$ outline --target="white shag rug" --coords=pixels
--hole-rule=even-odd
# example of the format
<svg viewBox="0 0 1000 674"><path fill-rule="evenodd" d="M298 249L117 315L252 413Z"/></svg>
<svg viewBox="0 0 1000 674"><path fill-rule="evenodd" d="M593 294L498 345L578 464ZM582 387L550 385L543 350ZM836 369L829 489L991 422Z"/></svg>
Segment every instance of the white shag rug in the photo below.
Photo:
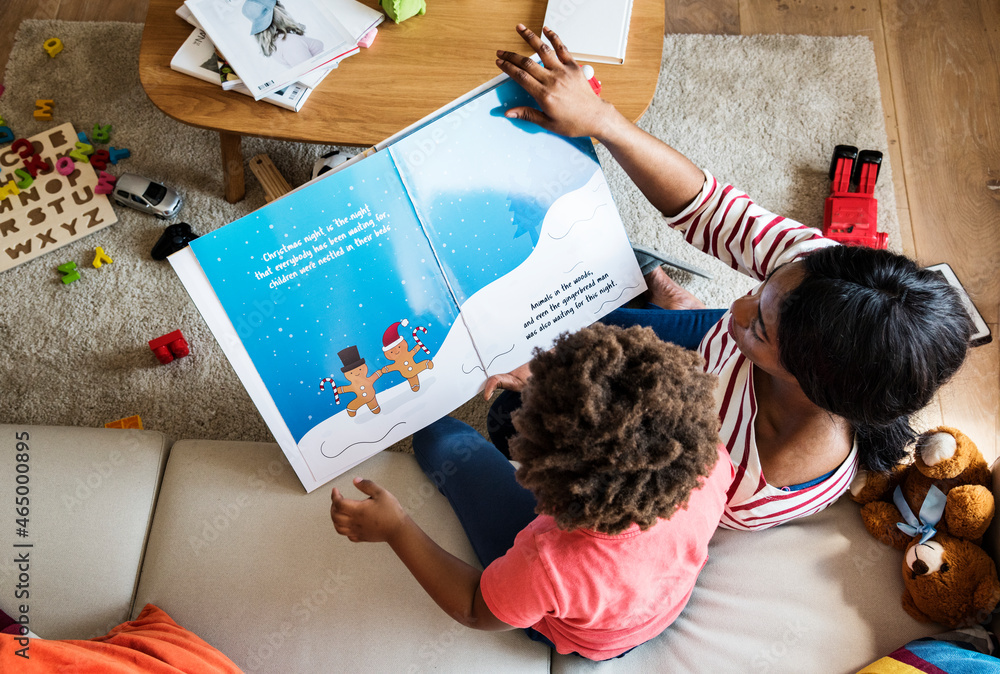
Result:
<svg viewBox="0 0 1000 674"><path fill-rule="evenodd" d="M96 426L138 413L147 429L160 430L175 440L186 438L272 441L269 431L168 263L151 260L150 251L167 223L117 206L118 223L0 275L0 423ZM834 144L849 144L886 153L877 187L880 230L889 232L891 249L901 248L873 46L865 37L679 35L666 37L656 98L639 124L771 210L811 226L821 226L824 200L829 192L828 167ZM127 23L26 20L20 25L5 75L0 114L17 137L28 137L67 121L88 134L96 123L112 125L110 144L131 149L131 157L110 168L112 173L135 172L163 182L182 192L186 202L175 221L187 221L201 235L264 205L263 190L248 170L246 199L232 206L223 199L218 135L170 120L150 103L137 79L141 25ZM711 306L723 307L753 286L747 279L685 244L678 233L664 229L660 218L602 147L598 149L630 237L714 274L711 281L678 272L669 272ZM245 158L266 152L293 186L307 180L313 160L327 147L247 138L242 145ZM148 340L180 328L191 345L192 355L163 367L148 349ZM481 430L485 428L485 405L472 401L455 413ZM72 259L83 272L82 280L64 286L55 267ZM33 120L34 100L54 98L54 116L51 122ZM102 246L115 262L97 271L90 266L96 246ZM40 45L54 35L64 41L64 51L51 59Z"/></svg>

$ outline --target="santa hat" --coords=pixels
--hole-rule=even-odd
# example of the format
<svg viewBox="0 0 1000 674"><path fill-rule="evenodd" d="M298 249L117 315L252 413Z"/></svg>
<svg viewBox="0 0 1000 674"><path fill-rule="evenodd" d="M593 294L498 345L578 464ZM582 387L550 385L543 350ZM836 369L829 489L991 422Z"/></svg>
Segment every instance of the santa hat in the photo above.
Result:
<svg viewBox="0 0 1000 674"><path fill-rule="evenodd" d="M394 323L387 328L383 336L383 351L387 351L403 341L403 338L399 336L398 331L399 326L405 327L409 325L409 321L407 319L403 319L402 321Z"/></svg>

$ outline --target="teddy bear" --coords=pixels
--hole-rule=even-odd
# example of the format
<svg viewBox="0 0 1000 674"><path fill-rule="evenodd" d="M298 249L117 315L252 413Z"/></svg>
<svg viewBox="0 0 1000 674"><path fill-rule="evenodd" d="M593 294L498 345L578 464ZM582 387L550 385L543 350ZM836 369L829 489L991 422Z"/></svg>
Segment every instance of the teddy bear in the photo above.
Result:
<svg viewBox="0 0 1000 674"><path fill-rule="evenodd" d="M985 620L1000 601L1000 582L994 562L979 545L994 515L991 471L975 443L958 429L942 426L922 434L917 439L913 463L900 465L887 473L860 473L851 488L852 498L863 505L861 512L865 528L879 541L905 552L902 569L905 590L902 599L904 610L920 622L937 622L953 629L973 625Z"/></svg>

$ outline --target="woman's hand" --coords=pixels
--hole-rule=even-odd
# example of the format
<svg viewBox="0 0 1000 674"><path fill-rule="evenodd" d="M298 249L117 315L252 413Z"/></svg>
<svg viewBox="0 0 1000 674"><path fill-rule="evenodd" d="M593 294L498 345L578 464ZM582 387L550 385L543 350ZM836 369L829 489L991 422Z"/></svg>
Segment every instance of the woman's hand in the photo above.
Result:
<svg viewBox="0 0 1000 674"><path fill-rule="evenodd" d="M554 32L546 28L542 30L553 46L549 46L522 24L517 24L517 31L529 46L541 57L542 65L538 64L529 57L502 50L497 52L497 66L523 87L538 102L540 109L525 107L511 108L505 116L532 122L551 132L570 137L589 136L600 138L605 128L619 115L613 106L594 94L581 67L576 64L569 51Z"/></svg>
<svg viewBox="0 0 1000 674"><path fill-rule="evenodd" d="M496 390L506 390L518 392L523 390L531 376L530 361L508 373L493 375L488 378L484 388L484 399L488 401Z"/></svg>
<svg viewBox="0 0 1000 674"><path fill-rule="evenodd" d="M337 533L345 536L353 542L388 542L398 532L402 530L409 518L399 503L395 496L372 481L356 477L353 482L356 488L371 498L363 500L354 500L345 498L336 487L332 489L331 517Z"/></svg>

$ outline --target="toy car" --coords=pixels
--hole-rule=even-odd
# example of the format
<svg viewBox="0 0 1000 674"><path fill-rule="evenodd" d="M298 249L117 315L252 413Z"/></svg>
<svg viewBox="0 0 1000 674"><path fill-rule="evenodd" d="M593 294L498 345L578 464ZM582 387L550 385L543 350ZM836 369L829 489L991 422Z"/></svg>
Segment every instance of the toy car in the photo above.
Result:
<svg viewBox="0 0 1000 674"><path fill-rule="evenodd" d="M855 146L837 145L834 150L830 168L831 192L825 203L823 232L824 236L847 245L859 245L885 250L887 245L887 233L877 231L877 201L873 195L883 156L881 152L870 150L859 151Z"/></svg>
<svg viewBox="0 0 1000 674"><path fill-rule="evenodd" d="M174 190L161 184L139 175L130 173L126 173L117 178L113 193L114 200L118 203L163 219L173 217L179 210L182 204L182 199Z"/></svg>

